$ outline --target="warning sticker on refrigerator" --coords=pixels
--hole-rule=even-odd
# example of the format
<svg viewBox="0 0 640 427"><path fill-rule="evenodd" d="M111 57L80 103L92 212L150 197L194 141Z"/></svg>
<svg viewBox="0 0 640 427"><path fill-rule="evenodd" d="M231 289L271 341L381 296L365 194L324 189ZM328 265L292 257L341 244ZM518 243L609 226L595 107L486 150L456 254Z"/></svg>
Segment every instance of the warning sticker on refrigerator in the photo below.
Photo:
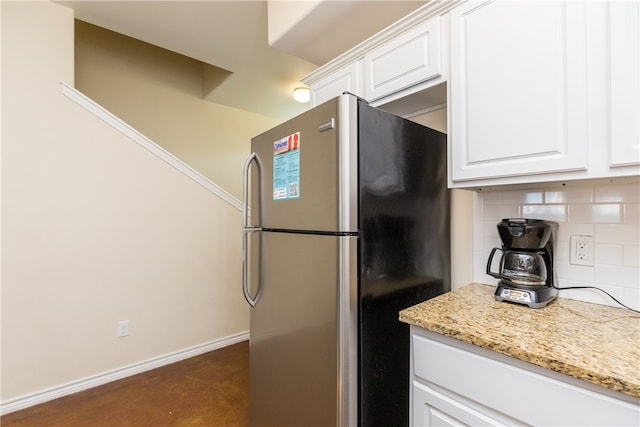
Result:
<svg viewBox="0 0 640 427"><path fill-rule="evenodd" d="M296 199L300 198L300 131L272 143L274 156L273 163L273 200L281 200Z"/></svg>

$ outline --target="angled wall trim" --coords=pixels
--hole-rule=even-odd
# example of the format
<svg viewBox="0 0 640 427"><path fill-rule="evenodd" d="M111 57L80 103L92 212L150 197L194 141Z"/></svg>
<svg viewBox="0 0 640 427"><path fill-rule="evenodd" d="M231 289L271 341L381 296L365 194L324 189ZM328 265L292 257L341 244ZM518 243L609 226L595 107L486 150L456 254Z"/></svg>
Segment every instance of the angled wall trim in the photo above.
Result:
<svg viewBox="0 0 640 427"><path fill-rule="evenodd" d="M196 182L219 197L238 210L242 210L242 202L227 192L200 173L164 149L84 94L73 87L61 81L63 94L101 119L118 130L122 133Z"/></svg>
<svg viewBox="0 0 640 427"><path fill-rule="evenodd" d="M85 390L167 365L225 347L249 340L249 331L226 337L169 354L106 372L93 376L13 399L0 403L0 416Z"/></svg>

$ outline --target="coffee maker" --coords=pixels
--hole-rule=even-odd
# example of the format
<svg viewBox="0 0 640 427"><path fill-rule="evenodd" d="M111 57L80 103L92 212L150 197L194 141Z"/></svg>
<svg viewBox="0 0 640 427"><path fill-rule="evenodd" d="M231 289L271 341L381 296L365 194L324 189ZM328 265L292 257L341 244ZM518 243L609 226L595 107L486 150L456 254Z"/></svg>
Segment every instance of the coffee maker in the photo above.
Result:
<svg viewBox="0 0 640 427"><path fill-rule="evenodd" d="M507 301L526 305L532 308L543 308L557 296L558 291L555 285L554 248L558 227L557 223L540 219L506 218L496 225L502 242L502 248L493 248L487 261L486 273L500 280L494 295L496 301ZM493 259L496 251L501 251L502 255L500 261L498 273L491 271Z"/></svg>

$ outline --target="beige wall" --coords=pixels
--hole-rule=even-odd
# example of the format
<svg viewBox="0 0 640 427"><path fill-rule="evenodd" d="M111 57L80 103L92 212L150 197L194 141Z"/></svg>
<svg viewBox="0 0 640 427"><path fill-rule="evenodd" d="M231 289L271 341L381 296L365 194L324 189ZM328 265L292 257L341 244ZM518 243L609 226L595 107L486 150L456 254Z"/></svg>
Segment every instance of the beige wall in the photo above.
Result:
<svg viewBox="0 0 640 427"><path fill-rule="evenodd" d="M14 400L79 380L248 331L248 309L240 291L240 212L221 200L62 95L60 81L74 83L74 18L71 10L49 2L1 2L2 31L1 262L1 402ZM250 137L275 124L274 120L198 100L197 66L190 60L151 56L140 63L85 49L76 83L82 82L93 98L109 107L152 139L161 138L166 147L234 195L239 195L238 165L242 165ZM117 338L116 331L119 320L130 320L130 337ZM160 71L159 63L169 67Z"/></svg>
<svg viewBox="0 0 640 427"><path fill-rule="evenodd" d="M207 177L236 198L241 198L242 168L244 161L250 150L250 139L278 124L281 120L203 101L203 64L195 60L84 22L76 21L76 53L75 84L77 88L173 154Z"/></svg>
<svg viewBox="0 0 640 427"><path fill-rule="evenodd" d="M74 19L72 10L49 2L2 2L2 53L1 312L1 398L3 402L136 363L248 331L248 309L240 290L240 212L63 96L60 81L74 82ZM118 320L130 320L130 337L116 338Z"/></svg>

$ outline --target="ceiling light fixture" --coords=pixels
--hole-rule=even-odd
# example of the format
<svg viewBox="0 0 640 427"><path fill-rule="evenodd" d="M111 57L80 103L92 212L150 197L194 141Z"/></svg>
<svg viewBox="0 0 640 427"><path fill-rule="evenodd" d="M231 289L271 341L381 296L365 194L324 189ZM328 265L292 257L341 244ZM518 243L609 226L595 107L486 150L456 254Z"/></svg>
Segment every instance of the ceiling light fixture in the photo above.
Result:
<svg viewBox="0 0 640 427"><path fill-rule="evenodd" d="M308 87L298 87L294 89L293 93L293 97L296 101L301 103L305 103L309 102L310 98L310 92Z"/></svg>

